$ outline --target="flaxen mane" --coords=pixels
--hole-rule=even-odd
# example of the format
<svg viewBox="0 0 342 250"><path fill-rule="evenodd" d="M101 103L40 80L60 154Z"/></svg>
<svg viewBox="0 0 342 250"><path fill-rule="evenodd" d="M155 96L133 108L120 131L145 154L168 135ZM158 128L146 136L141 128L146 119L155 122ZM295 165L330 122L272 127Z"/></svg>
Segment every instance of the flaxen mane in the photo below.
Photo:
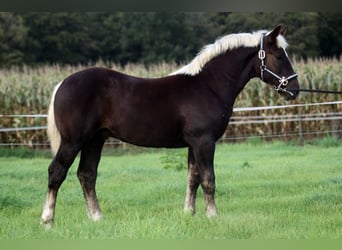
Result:
<svg viewBox="0 0 342 250"><path fill-rule="evenodd" d="M206 45L190 63L184 66L178 70L170 74L171 75L183 74L190 75L196 75L201 71L205 64L215 57L230 50L240 47L254 47L259 45L261 36L264 33L270 33L264 30L263 30L252 33L246 33L230 34L222 37L218 39L212 44ZM288 44L283 36L279 35L277 39L279 47L286 48Z"/></svg>

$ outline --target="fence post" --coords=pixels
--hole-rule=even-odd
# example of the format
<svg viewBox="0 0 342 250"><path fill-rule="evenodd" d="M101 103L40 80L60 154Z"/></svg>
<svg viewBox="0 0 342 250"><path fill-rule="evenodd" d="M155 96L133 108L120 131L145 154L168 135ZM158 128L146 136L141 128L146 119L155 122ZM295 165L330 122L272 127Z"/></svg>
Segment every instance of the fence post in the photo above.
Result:
<svg viewBox="0 0 342 250"><path fill-rule="evenodd" d="M299 132L298 130L299 134L299 145L302 146L304 145L303 131L302 122L302 117L300 112L298 115L298 126Z"/></svg>
<svg viewBox="0 0 342 250"><path fill-rule="evenodd" d="M332 133L331 131L331 136L337 139L340 139L339 132L338 134L339 128L339 120L332 120L331 123L331 127Z"/></svg>

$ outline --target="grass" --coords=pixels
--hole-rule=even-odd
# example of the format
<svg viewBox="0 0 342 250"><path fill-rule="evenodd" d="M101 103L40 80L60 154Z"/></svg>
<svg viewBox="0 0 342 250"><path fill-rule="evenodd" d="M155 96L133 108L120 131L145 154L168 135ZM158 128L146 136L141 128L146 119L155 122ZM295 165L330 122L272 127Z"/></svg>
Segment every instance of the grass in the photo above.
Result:
<svg viewBox="0 0 342 250"><path fill-rule="evenodd" d="M217 187L216 201L221 217L214 219L205 218L202 190L198 191L197 214L193 217L182 212L186 181L186 171L177 171L163 168L161 159L165 154L165 150L149 150L135 154L122 154L114 157L106 153L101 159L97 187L99 199L105 218L96 224L88 220L81 189L76 176L76 161L70 171L66 180L60 190L56 210L55 225L52 230L46 231L38 224L45 196L47 180L47 167L50 161L46 158L0 157L0 239L86 239L90 238L103 239L329 239L342 238L342 171L341 144L327 143L312 143L301 147L280 142L264 143L253 142L244 144L219 144L215 156ZM177 153L184 150L171 151Z"/></svg>

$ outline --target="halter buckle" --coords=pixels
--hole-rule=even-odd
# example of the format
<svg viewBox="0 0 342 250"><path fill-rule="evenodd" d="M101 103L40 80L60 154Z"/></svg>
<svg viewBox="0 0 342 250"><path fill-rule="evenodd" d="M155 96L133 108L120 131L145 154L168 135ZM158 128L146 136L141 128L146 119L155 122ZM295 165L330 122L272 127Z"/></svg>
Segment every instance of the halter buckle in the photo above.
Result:
<svg viewBox="0 0 342 250"><path fill-rule="evenodd" d="M266 53L265 55L265 50L261 49L260 49L258 53L258 56L260 60L261 60L265 59Z"/></svg>

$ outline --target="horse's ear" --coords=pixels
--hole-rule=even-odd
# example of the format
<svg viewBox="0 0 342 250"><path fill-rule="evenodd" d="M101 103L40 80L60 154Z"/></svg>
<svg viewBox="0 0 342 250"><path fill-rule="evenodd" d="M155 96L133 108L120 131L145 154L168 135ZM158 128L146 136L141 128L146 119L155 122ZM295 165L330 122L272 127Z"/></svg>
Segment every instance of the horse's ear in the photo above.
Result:
<svg viewBox="0 0 342 250"><path fill-rule="evenodd" d="M280 35L285 36L285 35L287 31L287 27L286 26L282 26L280 30Z"/></svg>
<svg viewBox="0 0 342 250"><path fill-rule="evenodd" d="M283 30L283 26L281 25L279 25L275 27L268 35L268 37L269 37L271 41L276 42L277 38L279 34L282 34Z"/></svg>

